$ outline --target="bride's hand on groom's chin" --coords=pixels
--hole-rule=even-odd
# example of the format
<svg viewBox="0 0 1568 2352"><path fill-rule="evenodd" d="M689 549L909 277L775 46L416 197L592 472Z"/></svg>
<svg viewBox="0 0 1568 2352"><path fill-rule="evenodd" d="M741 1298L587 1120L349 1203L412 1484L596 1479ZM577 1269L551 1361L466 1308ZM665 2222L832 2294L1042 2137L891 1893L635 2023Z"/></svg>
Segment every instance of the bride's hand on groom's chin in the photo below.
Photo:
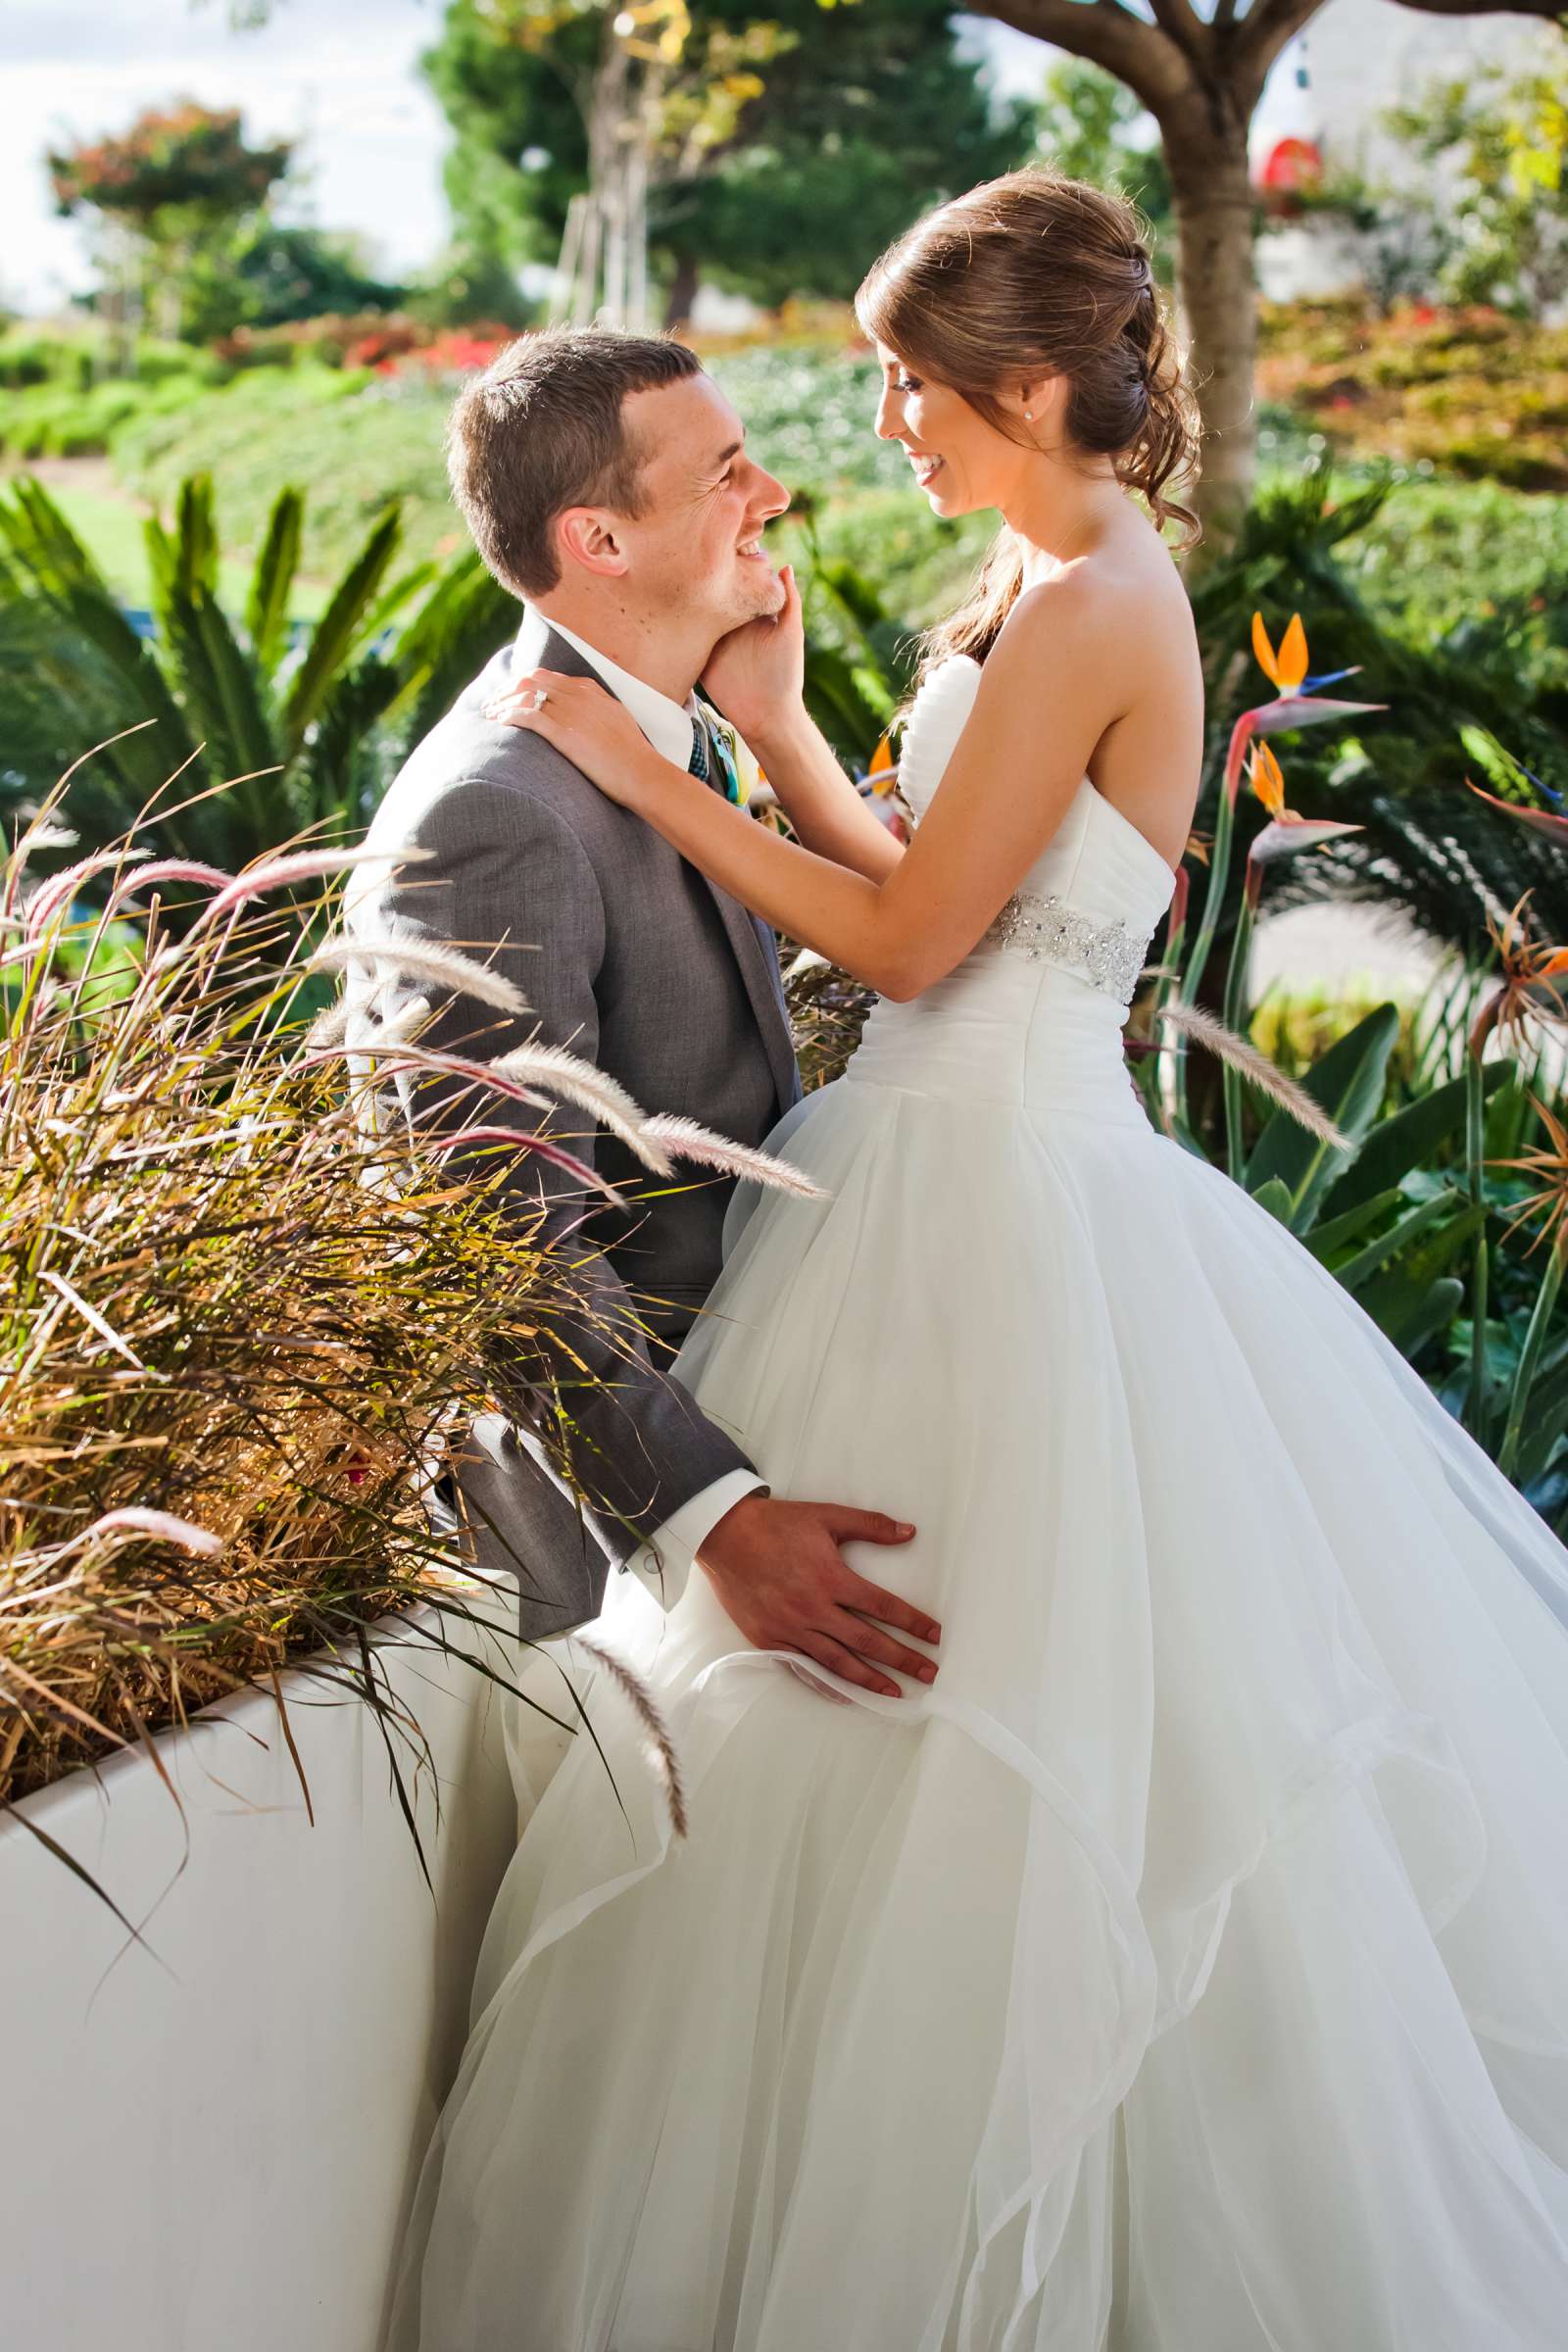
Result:
<svg viewBox="0 0 1568 2352"><path fill-rule="evenodd" d="M753 1494L731 1507L705 1541L698 1557L724 1609L743 1635L758 1648L794 1651L842 1678L887 1697L906 1695L884 1669L894 1668L927 1685L936 1679L937 1661L896 1637L898 1633L935 1646L942 1629L927 1613L856 1573L839 1547L849 1542L901 1545L914 1534L914 1528L878 1513L828 1503L789 1501Z"/></svg>
<svg viewBox="0 0 1568 2352"><path fill-rule="evenodd" d="M738 626L717 642L700 679L705 693L753 749L758 751L769 733L801 710L805 677L805 643L801 600L793 566L783 565L779 573L786 597L777 614L760 617Z"/></svg>
<svg viewBox="0 0 1568 2352"><path fill-rule="evenodd" d="M626 709L596 680L539 668L518 675L505 692L482 705L484 715L500 723L544 737L609 798L627 808L638 808L669 762L661 759Z"/></svg>

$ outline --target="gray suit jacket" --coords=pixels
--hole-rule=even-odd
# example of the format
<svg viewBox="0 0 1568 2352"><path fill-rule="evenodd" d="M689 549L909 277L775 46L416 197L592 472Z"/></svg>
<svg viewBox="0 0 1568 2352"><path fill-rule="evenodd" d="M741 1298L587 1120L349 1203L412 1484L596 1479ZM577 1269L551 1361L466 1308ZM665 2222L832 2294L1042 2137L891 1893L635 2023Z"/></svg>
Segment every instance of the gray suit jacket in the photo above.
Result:
<svg viewBox="0 0 1568 2352"><path fill-rule="evenodd" d="M520 1021L466 997L448 1002L420 1042L489 1059L529 1039L565 1046L616 1078L646 1109L685 1114L742 1143L757 1144L801 1092L771 931L702 876L641 819L611 802L542 737L484 719L480 706L510 680L515 650L507 646L416 748L389 789L368 834L373 849L411 843L431 854L357 896L347 921L351 939L407 930L476 955L515 981L531 1010ZM556 1352L512 1368L535 1451L498 1415L476 1425L454 1463L482 1566L516 1574L523 1638L547 1638L598 1612L611 1558L622 1562L686 1500L748 1460L663 1368L716 1279L730 1183L683 1169L674 1186L623 1212L595 1205L537 1154L518 1152L510 1187L530 1225L544 1203L549 1233L595 1244L585 1271L588 1312L572 1326L580 1373ZM621 1143L567 1106L546 1116L496 1096L483 1102L485 1122L534 1126L614 1182L645 1189L648 1175ZM350 1042L373 1035L389 1000L363 966L349 980ZM594 674L575 649L552 632L540 664L572 675ZM590 1519L535 1456L542 1449L592 1496ZM454 1116L451 1097L430 1086L416 1098L418 1118Z"/></svg>

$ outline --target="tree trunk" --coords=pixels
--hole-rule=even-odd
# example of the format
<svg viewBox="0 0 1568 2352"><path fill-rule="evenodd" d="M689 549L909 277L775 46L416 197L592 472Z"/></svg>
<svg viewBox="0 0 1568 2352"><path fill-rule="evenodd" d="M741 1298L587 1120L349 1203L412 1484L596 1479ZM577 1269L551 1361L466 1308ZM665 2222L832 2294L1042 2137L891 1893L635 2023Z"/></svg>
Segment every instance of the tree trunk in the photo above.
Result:
<svg viewBox="0 0 1568 2352"><path fill-rule="evenodd" d="M649 267L648 201L649 161L645 144L639 140L628 157L626 178L628 260L628 325L636 334L649 332Z"/></svg>
<svg viewBox="0 0 1568 2352"><path fill-rule="evenodd" d="M1159 125L1172 185L1179 243L1179 291L1193 385L1203 430L1202 474L1195 498L1211 557L1233 539L1250 496L1255 468L1255 422L1252 372L1255 350L1254 208L1249 178L1249 127L1269 70L1290 37L1311 19L1323 0L1253 0L1244 13L1230 0L1204 13L1189 0L1150 0L1147 14L1119 0L970 0L978 10L1088 59L1131 88ZM1452 14L1490 0L1409 0ZM1529 9L1547 0L1491 0Z"/></svg>
<svg viewBox="0 0 1568 2352"><path fill-rule="evenodd" d="M1203 436L1201 476L1195 501L1210 548L1216 553L1234 538L1253 488L1256 454L1254 384L1256 307L1254 261L1255 208L1249 177L1245 118L1219 136L1211 119L1200 139L1173 124L1167 128L1165 143L1178 227L1180 300Z"/></svg>
<svg viewBox="0 0 1568 2352"><path fill-rule="evenodd" d="M699 267L695 255L684 251L676 256L675 272L667 293L663 321L665 332L677 333L688 325L700 282Z"/></svg>

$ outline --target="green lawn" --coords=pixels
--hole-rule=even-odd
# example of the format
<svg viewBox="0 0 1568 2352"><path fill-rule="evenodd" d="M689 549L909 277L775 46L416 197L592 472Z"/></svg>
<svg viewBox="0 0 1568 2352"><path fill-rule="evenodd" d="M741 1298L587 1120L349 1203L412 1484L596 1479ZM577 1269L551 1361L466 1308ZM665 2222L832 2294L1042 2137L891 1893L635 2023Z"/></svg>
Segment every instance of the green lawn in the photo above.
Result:
<svg viewBox="0 0 1568 2352"><path fill-rule="evenodd" d="M126 604L144 608L149 600L147 560L140 513L123 499L56 479L48 484L49 492L116 592Z"/></svg>

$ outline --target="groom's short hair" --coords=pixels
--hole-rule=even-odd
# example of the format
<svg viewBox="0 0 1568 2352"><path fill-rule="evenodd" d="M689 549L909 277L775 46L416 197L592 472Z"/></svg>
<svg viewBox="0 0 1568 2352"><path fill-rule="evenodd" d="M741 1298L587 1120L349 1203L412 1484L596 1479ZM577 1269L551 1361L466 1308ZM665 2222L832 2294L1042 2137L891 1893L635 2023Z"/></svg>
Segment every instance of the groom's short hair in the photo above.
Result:
<svg viewBox="0 0 1568 2352"><path fill-rule="evenodd" d="M643 512L640 474L646 453L626 429L621 407L627 395L698 375L702 365L691 350L668 336L644 337L605 328L562 326L527 333L509 345L456 402L448 424L447 455L451 487L487 567L502 585L520 598L548 593L562 577L551 527L560 514L575 506L601 505L631 516Z"/></svg>

